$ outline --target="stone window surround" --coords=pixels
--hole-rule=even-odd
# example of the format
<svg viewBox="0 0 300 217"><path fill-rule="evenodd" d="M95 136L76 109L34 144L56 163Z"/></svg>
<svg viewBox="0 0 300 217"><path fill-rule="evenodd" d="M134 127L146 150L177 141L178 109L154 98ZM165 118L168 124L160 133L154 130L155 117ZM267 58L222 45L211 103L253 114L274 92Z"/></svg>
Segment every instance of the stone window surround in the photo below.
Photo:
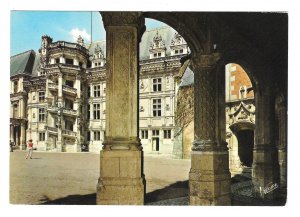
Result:
<svg viewBox="0 0 300 217"><path fill-rule="evenodd" d="M153 85L152 88L153 86L153 90L154 92L158 92L162 91L162 78L153 78L152 81Z"/></svg>
<svg viewBox="0 0 300 217"><path fill-rule="evenodd" d="M171 129L166 129L168 130L164 130L164 139L171 139Z"/></svg>
<svg viewBox="0 0 300 217"><path fill-rule="evenodd" d="M93 119L99 120L100 118L100 103L97 103L93 104Z"/></svg>
<svg viewBox="0 0 300 217"><path fill-rule="evenodd" d="M38 113L39 111L39 122L44 122L45 120L45 108L39 108Z"/></svg>
<svg viewBox="0 0 300 217"><path fill-rule="evenodd" d="M39 141L45 141L45 132L39 132Z"/></svg>
<svg viewBox="0 0 300 217"><path fill-rule="evenodd" d="M100 85L94 85L93 89L94 97L100 97L100 87L101 89Z"/></svg>
<svg viewBox="0 0 300 217"><path fill-rule="evenodd" d="M41 91L37 92L39 93L39 102L44 102L45 100L45 91Z"/></svg>
<svg viewBox="0 0 300 217"><path fill-rule="evenodd" d="M153 112L153 117L160 117L162 116L161 112L162 114L161 108L162 104L161 99L153 99L153 106L152 104Z"/></svg>
<svg viewBox="0 0 300 217"><path fill-rule="evenodd" d="M100 141L100 134L101 136L100 131L95 131L93 132L94 136L94 141Z"/></svg>
<svg viewBox="0 0 300 217"><path fill-rule="evenodd" d="M141 138L144 139L148 139L148 130L141 130Z"/></svg>

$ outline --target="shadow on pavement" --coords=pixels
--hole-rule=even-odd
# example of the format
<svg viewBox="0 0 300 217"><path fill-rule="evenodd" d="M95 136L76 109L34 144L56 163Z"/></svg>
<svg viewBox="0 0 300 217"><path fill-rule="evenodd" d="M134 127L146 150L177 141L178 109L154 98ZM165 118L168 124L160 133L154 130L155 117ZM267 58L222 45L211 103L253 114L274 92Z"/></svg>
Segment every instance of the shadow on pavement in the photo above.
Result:
<svg viewBox="0 0 300 217"><path fill-rule="evenodd" d="M146 194L145 199L145 204L158 201L164 200L177 198L184 197L188 196L188 180L184 181L179 181L164 188L156 190L152 192Z"/></svg>
<svg viewBox="0 0 300 217"><path fill-rule="evenodd" d="M145 204L158 201L177 198L184 197L188 196L188 181L180 181L166 187L146 194L145 199ZM93 194L81 195L71 195L61 198L53 200L51 200L45 195L43 196L44 198L40 200L40 205L96 205L96 193L91 193Z"/></svg>
<svg viewBox="0 0 300 217"><path fill-rule="evenodd" d="M53 200L51 200L45 195L44 194L44 198L40 200L40 205L96 205L96 193L91 193L93 194L81 195L71 195L61 198Z"/></svg>

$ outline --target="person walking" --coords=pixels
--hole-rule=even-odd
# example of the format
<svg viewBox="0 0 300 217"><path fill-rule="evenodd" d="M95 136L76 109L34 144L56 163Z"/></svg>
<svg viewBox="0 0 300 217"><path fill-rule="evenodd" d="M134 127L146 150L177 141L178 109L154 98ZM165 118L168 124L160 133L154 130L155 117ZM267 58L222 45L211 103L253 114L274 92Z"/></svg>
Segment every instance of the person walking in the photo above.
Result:
<svg viewBox="0 0 300 217"><path fill-rule="evenodd" d="M27 153L26 160L29 156L30 158L31 159L32 159L33 147L32 139L30 139L27 144L28 151Z"/></svg>
<svg viewBox="0 0 300 217"><path fill-rule="evenodd" d="M10 139L10 152L14 152L13 151L14 141L13 143Z"/></svg>

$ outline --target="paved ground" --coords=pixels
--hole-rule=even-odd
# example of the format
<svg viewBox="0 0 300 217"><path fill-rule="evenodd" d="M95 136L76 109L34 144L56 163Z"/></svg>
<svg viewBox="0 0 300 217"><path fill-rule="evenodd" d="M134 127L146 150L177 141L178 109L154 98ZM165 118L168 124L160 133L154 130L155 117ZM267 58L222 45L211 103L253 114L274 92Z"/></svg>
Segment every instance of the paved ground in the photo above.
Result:
<svg viewBox="0 0 300 217"><path fill-rule="evenodd" d="M13 204L95 204L95 197L97 180L99 176L99 169L100 165L99 154L85 153L52 153L34 152L33 159L25 159L26 152L22 151L14 151L10 156L10 202ZM190 167L190 160L180 160L145 157L144 167L147 185L146 190L146 204L154 204L159 201L173 201L176 197L178 201L178 205L185 205L188 192L187 187L188 174Z"/></svg>

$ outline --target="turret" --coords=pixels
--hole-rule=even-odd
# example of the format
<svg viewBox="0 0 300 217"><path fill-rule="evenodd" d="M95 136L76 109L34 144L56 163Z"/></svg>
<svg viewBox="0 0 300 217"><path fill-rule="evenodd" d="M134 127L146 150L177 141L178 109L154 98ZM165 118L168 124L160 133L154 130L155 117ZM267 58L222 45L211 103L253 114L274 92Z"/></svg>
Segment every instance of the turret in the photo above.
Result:
<svg viewBox="0 0 300 217"><path fill-rule="evenodd" d="M42 66L44 66L49 63L49 58L48 49L50 45L51 44L53 39L49 36L45 35L43 37L42 35L41 48L39 49L40 57L40 61Z"/></svg>

